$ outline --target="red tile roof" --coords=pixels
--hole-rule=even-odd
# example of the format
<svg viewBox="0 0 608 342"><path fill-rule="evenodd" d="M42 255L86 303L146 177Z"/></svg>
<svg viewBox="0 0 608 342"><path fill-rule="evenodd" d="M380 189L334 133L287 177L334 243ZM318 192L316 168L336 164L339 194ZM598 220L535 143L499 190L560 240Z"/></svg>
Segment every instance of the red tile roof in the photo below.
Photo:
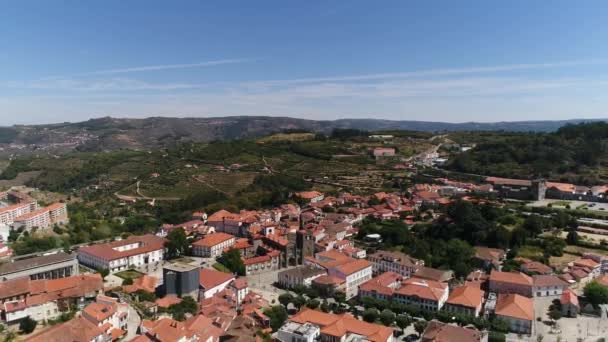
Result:
<svg viewBox="0 0 608 342"><path fill-rule="evenodd" d="M220 232L216 233L210 234L201 239L191 244L194 246L209 247L212 247L229 240L231 239L235 239L235 236L226 233Z"/></svg>
<svg viewBox="0 0 608 342"><path fill-rule="evenodd" d="M498 297L495 310L496 315L511 317L524 320L530 320L530 321L534 319L534 307L533 300L529 298L516 294L499 294Z"/></svg>
<svg viewBox="0 0 608 342"><path fill-rule="evenodd" d="M113 260L150 252L158 250L163 250L164 248L165 239L155 235L147 234L149 235L137 236L131 236L126 239L107 243L97 244L90 246L84 246L79 249L79 253L87 253L89 254L105 260ZM140 247L135 248L121 252L113 248L135 243L140 243Z"/></svg>
<svg viewBox="0 0 608 342"><path fill-rule="evenodd" d="M490 281L494 281L499 282L515 284L521 285L532 286L533 282L532 278L522 273L493 271L490 275Z"/></svg>
<svg viewBox="0 0 608 342"><path fill-rule="evenodd" d="M235 279L235 276L231 274L210 269L201 269L199 279L200 285L203 289L208 290L217 286Z"/></svg>
<svg viewBox="0 0 608 342"><path fill-rule="evenodd" d="M454 289L450 294L448 298L447 303L453 305L457 305L472 308L477 308L481 305L483 297L484 292L477 287L473 286L463 286Z"/></svg>
<svg viewBox="0 0 608 342"><path fill-rule="evenodd" d="M321 326L321 334L337 337L342 337L349 333L365 336L369 341L376 342L385 342L393 335L393 329L381 325L364 322L359 320L348 314L338 315L327 313L309 309L303 309L289 320L300 324L309 323Z"/></svg>

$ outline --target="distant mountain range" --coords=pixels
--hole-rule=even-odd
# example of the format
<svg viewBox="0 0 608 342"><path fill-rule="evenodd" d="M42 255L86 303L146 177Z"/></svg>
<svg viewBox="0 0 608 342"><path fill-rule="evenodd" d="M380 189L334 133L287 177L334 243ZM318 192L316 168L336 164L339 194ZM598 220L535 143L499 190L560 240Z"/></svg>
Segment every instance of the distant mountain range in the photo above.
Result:
<svg viewBox="0 0 608 342"><path fill-rule="evenodd" d="M485 123L470 122L464 123L456 123L413 121L400 121L373 119L342 119L330 121L309 120L285 117L242 116L234 117L198 118L181 118L153 117L142 119L131 119L106 117L87 120L83 122L42 125L17 125L9 127L0 127L0 144L12 144L76 147L81 150L109 150L125 148L149 148L165 146L182 141L208 141L259 137L287 130L304 130L327 133L336 128L351 128L371 131L390 130L439 131L471 131L492 130L549 132L567 124L603 120L586 120L582 119L551 121L528 121Z"/></svg>

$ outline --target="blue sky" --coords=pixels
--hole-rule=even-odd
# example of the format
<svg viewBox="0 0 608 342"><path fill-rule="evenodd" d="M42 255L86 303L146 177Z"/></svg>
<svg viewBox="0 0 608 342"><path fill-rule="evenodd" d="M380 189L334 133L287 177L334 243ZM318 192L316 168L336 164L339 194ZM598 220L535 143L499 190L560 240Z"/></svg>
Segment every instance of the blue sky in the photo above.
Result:
<svg viewBox="0 0 608 342"><path fill-rule="evenodd" d="M263 115L300 117L313 119L368 118L461 122L466 121L501 121L608 117L608 1L504 1L220 1L28 1L0 2L0 125L76 121L107 115L118 117Z"/></svg>

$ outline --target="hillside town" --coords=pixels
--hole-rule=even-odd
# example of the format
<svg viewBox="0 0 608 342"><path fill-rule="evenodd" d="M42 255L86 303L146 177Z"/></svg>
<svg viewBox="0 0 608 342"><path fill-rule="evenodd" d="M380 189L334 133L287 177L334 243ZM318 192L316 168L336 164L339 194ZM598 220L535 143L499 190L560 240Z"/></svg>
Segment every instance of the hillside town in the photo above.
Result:
<svg viewBox="0 0 608 342"><path fill-rule="evenodd" d="M604 201L606 187L584 188L569 184L488 177L479 185L439 178L430 183L417 183L404 192L379 192L364 196L343 192L333 196L315 190L291 193L291 201L271 209L232 211L192 212L190 220L179 224L161 224L154 234L134 235L11 259L10 251L5 252L5 262L0 265L0 311L4 330L21 329L27 341L147 341L170 342L221 341L378 341L511 341L563 336L565 340L592 340L608 335L608 303L593 301L590 287L600 287L608 292L608 256L586 252L558 267L546 259L514 253L514 248L498 248L482 244L474 245L466 266L433 268L422 258L409 255L400 246L399 238L423 224L460 219L449 211L466 205L502 207L510 199ZM12 190L1 194L6 206L0 209L2 224L21 232L63 225L69 221L65 202L41 206L27 194ZM526 219L524 226L535 220L554 218L525 205L522 212L506 211ZM369 225L396 225L395 237L385 230L369 231Z"/></svg>

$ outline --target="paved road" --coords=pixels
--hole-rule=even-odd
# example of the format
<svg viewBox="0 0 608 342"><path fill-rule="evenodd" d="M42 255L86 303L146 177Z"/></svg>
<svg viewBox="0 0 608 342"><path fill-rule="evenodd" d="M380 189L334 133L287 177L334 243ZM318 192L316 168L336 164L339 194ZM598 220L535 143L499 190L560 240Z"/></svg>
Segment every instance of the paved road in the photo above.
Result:
<svg viewBox="0 0 608 342"><path fill-rule="evenodd" d="M130 305L129 306L129 315L127 323L127 334L125 338L126 341L128 341L136 336L138 327L139 327L141 322L141 318L135 309Z"/></svg>

